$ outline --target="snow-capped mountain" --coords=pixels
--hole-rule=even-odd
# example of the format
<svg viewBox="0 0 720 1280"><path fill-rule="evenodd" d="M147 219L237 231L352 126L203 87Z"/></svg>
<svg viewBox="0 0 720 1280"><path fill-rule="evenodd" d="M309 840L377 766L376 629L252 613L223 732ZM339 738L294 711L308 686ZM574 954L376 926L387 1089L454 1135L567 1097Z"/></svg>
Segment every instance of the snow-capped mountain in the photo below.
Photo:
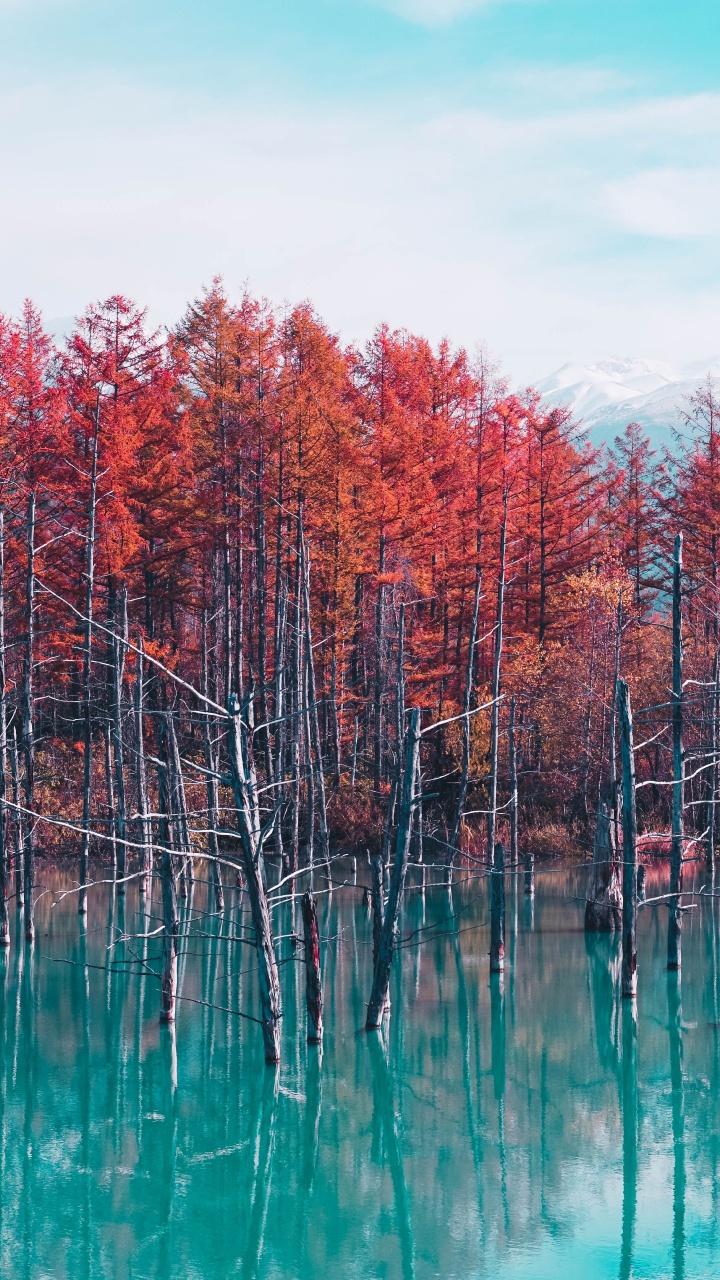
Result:
<svg viewBox="0 0 720 1280"><path fill-rule="evenodd" d="M614 358L587 366L567 364L536 385L547 405L567 405L595 444L612 443L630 421L637 421L645 429L656 449L671 445L673 429L682 429L682 411L689 397L708 373L720 377L720 357L714 357L676 368L660 362L630 358Z"/></svg>

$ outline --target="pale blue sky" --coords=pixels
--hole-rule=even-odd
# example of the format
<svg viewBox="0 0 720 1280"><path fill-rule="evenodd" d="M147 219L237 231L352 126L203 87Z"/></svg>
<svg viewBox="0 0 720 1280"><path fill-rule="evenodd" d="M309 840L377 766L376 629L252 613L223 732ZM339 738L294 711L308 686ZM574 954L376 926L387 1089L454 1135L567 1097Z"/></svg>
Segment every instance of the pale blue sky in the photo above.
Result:
<svg viewBox="0 0 720 1280"><path fill-rule="evenodd" d="M717 0L496 0L265 0L261 3L179 0L0 0L0 309L11 310L30 292L50 316L73 314L90 299L119 289L149 304L154 318L172 323L186 299L219 271L233 290L244 282L278 302L310 296L330 324L348 338L362 340L380 319L472 345L484 340L517 380L536 378L566 360L590 361L618 351L679 362L720 351L720 12Z"/></svg>

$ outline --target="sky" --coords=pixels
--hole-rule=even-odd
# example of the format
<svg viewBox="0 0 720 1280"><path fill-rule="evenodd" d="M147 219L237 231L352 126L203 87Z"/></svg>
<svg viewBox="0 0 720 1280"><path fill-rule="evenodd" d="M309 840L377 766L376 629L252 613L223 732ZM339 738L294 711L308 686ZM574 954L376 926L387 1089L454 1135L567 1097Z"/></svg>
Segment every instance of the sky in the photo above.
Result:
<svg viewBox="0 0 720 1280"><path fill-rule="evenodd" d="M568 360L587 363L620 353L684 364L720 352L720 4L708 0L0 0L0 311L14 313L29 294L51 320L78 314L92 300L120 291L148 307L153 322L171 325L198 291L219 273L233 297L246 286L280 306L309 298L325 321L347 341L363 342L380 321L473 348L483 343L517 384L540 378Z"/></svg>

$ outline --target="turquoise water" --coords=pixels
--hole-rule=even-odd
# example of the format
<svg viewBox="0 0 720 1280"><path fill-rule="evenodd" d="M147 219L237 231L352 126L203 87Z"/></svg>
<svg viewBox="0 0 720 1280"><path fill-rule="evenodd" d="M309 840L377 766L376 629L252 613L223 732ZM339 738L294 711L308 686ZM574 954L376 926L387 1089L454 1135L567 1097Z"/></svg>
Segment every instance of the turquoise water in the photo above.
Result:
<svg viewBox="0 0 720 1280"><path fill-rule="evenodd" d="M153 937L106 947L117 933L149 931L132 892L123 910L104 887L96 891L85 936L80 936L74 898L40 900L35 950L14 947L0 973L0 1271L3 1277L151 1277L155 1280L228 1277L497 1278L705 1277L720 1273L720 937L711 899L686 918L682 986L664 968L666 911L650 905L640 916L637 1022L618 996L618 955L608 938L586 939L582 927L583 869L539 877L533 908L508 880L508 956L504 984L489 979L486 886L474 882L453 889L452 910L445 888L408 892L401 929L406 940L392 976L392 1011L386 1039L361 1034L370 982L371 923L353 887L321 898L327 1031L322 1056L304 1041L303 975L288 938L282 941L283 1063L278 1073L264 1066L258 1026L226 1010L257 1014L253 949L217 938L242 927L236 895L223 923L199 924L182 962L183 994L175 1035L158 1025L158 983L150 971L160 946ZM289 905L275 913L278 935L292 931ZM200 914L206 890L197 886L194 906Z"/></svg>

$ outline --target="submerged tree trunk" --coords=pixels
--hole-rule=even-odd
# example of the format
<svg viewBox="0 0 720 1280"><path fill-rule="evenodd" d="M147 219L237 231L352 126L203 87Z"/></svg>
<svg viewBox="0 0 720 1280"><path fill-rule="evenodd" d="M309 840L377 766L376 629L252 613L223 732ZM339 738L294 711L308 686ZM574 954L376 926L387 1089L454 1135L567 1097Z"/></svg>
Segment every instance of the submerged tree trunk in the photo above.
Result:
<svg viewBox="0 0 720 1280"><path fill-rule="evenodd" d="M228 738L230 769L241 840L241 856L255 934L262 1021L266 1062L277 1063L280 1059L278 1023L281 1015L280 991L271 924L261 867L260 818L256 776L252 750L252 701L247 701L247 720L242 719L238 698L232 694L228 706Z"/></svg>
<svg viewBox="0 0 720 1280"><path fill-rule="evenodd" d="M613 784L603 790L598 803L589 894L585 911L585 928L589 931L612 932L621 930L622 896L617 871L617 854L615 844L614 808L608 794L614 792Z"/></svg>
<svg viewBox="0 0 720 1280"><path fill-rule="evenodd" d="M622 993L624 997L634 997L636 993L637 977L636 924L637 920L637 828L635 794L635 775L632 715L630 693L626 682L620 679L617 692L620 719L623 796L623 926Z"/></svg>
<svg viewBox="0 0 720 1280"><path fill-rule="evenodd" d="M490 942L490 972L502 972L504 968L505 942L505 892L504 888L505 850L501 841L497 841L494 846L493 863L490 880L491 935Z"/></svg>
<svg viewBox="0 0 720 1280"><path fill-rule="evenodd" d="M313 896L307 891L302 898L302 910L304 929L304 943L306 978L306 1001L308 1020L308 1031L307 1038L309 1043L321 1043L323 1036L323 998L319 946L319 935L316 905Z"/></svg>
<svg viewBox="0 0 720 1280"><path fill-rule="evenodd" d="M24 860L25 936L28 941L34 940L34 825L32 814L34 803L34 776L35 754L33 685L34 647L35 547L36 495L34 491L29 497L27 519L26 625L26 638L23 677L23 746L25 770L24 781L25 820L24 831Z"/></svg>
<svg viewBox="0 0 720 1280"><path fill-rule="evenodd" d="M374 972L373 983L366 1021L366 1030L377 1028L380 1024L386 1004L397 926L409 855L416 773L418 768L420 736L420 711L416 708L411 712L410 723L406 734L405 763L400 810L397 831L395 858L388 896L385 906L383 925Z"/></svg>
<svg viewBox="0 0 720 1280"><path fill-rule="evenodd" d="M682 533L675 535L673 570L673 682L672 699L673 759L672 828L669 913L668 918L668 969L679 969L681 964L681 919L682 865L684 837L684 817L683 698L682 690L683 668L682 612Z"/></svg>

